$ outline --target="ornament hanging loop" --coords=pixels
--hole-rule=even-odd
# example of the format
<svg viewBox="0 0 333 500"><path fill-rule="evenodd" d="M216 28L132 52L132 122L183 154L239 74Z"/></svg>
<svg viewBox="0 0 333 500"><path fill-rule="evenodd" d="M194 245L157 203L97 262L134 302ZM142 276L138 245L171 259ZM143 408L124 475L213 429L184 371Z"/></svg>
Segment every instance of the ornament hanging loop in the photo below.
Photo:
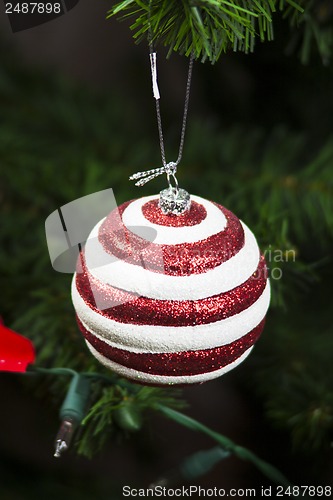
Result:
<svg viewBox="0 0 333 500"><path fill-rule="evenodd" d="M174 189L177 193L179 188L178 181L175 174L176 174L177 168L177 163L173 162L171 162L166 165L165 170L167 175L167 179L170 191L172 189ZM171 179L172 178L174 182L174 186L172 186Z"/></svg>
<svg viewBox="0 0 333 500"><path fill-rule="evenodd" d="M186 211L190 208L190 195L186 190L179 188L178 181L176 177L177 166L177 162L169 162L165 167L165 171L167 175L168 184L168 188L163 190L160 192L159 205L163 213L166 214L180 215ZM172 179L174 183L174 187L172 184Z"/></svg>
<svg viewBox="0 0 333 500"><path fill-rule="evenodd" d="M176 187L169 186L167 189L165 189L160 192L159 205L163 213L167 215L176 215L178 216L190 209L191 202L190 195L186 190Z"/></svg>

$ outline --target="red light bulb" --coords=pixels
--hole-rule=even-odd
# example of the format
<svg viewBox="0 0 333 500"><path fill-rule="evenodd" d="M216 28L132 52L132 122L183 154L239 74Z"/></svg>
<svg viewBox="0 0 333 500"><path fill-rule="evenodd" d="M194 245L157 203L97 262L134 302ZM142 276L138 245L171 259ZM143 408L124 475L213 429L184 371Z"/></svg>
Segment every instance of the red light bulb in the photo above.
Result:
<svg viewBox="0 0 333 500"><path fill-rule="evenodd" d="M28 339L3 325L0 317L0 371L17 372L26 372L27 366L35 361L35 351L32 342Z"/></svg>

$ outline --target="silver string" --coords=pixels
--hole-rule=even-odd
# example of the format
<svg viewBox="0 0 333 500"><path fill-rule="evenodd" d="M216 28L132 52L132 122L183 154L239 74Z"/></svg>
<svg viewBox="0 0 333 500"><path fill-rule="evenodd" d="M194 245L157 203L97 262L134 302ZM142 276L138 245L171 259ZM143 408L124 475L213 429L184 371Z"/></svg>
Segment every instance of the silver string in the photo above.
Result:
<svg viewBox="0 0 333 500"><path fill-rule="evenodd" d="M190 91L192 75L194 58L193 54L191 54L189 64L187 79L185 98L183 117L182 124L179 149L177 160L174 163L178 166L182 158L184 144L188 111L189 105ZM155 98L158 129L160 144L160 148L162 161L164 168L167 165L165 151L164 140L160 107L160 99L156 99ZM154 51L151 33L150 31L149 36L149 44L150 56L154 55Z"/></svg>
<svg viewBox="0 0 333 500"><path fill-rule="evenodd" d="M181 130L180 141L178 156L176 161L167 163L166 158L162 122L160 107L160 97L157 85L156 54L154 51L151 28L149 30L148 36L149 46L149 52L153 84L156 109L157 121L161 156L163 167L137 173L130 176L130 180L139 180L134 184L141 187L147 182L160 175L166 172L169 188L178 191L178 182L175 175L179 164L182 158L184 145L187 119L189 105L190 91L193 67L194 57L191 53L189 64L187 79L185 98L183 117ZM174 179L175 186L173 189L172 186L170 177Z"/></svg>
<svg viewBox="0 0 333 500"><path fill-rule="evenodd" d="M177 166L180 162L182 157L185 138L185 135L187 119L189 105L190 91L192 75L194 58L193 54L191 54L190 59L187 79L185 99L184 108L183 119L182 123L181 136L179 150L178 157L176 161Z"/></svg>

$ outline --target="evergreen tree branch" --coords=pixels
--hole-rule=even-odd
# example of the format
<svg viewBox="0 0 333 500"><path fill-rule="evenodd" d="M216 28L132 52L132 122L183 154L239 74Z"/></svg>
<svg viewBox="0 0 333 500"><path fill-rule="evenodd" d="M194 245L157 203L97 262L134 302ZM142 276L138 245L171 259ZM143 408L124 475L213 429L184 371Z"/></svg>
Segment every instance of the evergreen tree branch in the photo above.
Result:
<svg viewBox="0 0 333 500"><path fill-rule="evenodd" d="M283 11L286 16L292 16L294 22L302 15L303 9L302 4L304 0L208 0L125 0L116 4L108 11L107 18L120 15L124 19L135 18L131 28L134 33L134 39L139 42L149 39L150 34L154 42L163 44L169 48L168 55L175 51L188 56L192 54L197 59L214 63L220 58L221 54L230 49L247 53L253 51L255 38L259 38L262 41L273 39L273 25L272 14L278 10Z"/></svg>
<svg viewBox="0 0 333 500"><path fill-rule="evenodd" d="M154 409L156 405L161 403L171 407L180 409L185 407L186 403L181 398L181 391L177 389L164 389L152 387L138 386L127 381L124 381L128 386L124 388L123 380L115 376L113 385L103 383L103 381L95 386L95 391L90 409L82 423L80 436L76 444L76 448L78 453L90 458L96 453L101 450L108 440L113 436L128 435L129 433L141 430L144 419L148 411ZM98 380L98 374L96 374L96 380Z"/></svg>

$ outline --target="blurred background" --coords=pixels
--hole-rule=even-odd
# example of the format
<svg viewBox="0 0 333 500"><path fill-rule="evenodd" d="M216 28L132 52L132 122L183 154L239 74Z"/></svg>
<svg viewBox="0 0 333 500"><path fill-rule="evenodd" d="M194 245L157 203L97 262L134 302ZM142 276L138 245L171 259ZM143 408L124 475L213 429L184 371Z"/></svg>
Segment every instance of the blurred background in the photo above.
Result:
<svg viewBox="0 0 333 500"><path fill-rule="evenodd" d="M220 379L200 386L184 389L184 398L188 403L187 413L246 447L281 469L295 485L333 485L332 449L333 397L331 293L332 267L333 213L332 209L333 145L332 141L333 87L332 63L321 56L314 39L306 65L300 59L302 32L291 31L288 23L276 14L274 42L257 43L254 54L227 53L215 65L195 63L183 161L179 169L179 183L191 192L220 203L233 211L253 229L263 250L281 250L283 259L267 263L282 270L282 279L272 279L273 301L263 336L247 363ZM70 299L70 276L57 274L49 263L44 234L44 220L54 209L81 196L112 187L119 204L131 198L155 193L164 187L165 179L156 179L140 190L126 180L131 173L160 166L160 156L147 46L133 43L128 23L104 19L111 2L80 0L77 6L59 18L29 30L13 33L2 4L0 8L0 165L1 242L0 257L0 312L6 324L34 340L40 363L57 364L60 355L69 365L74 356L84 360L89 357L76 327ZM0 378L1 401L0 424L0 496L2 500L121 498L121 486L145 487L176 467L187 455L214 445L209 439L192 433L155 414L148 414L142 431L131 436L117 435L91 461L70 451L59 460L53 459L53 443L59 424L57 409L63 395L47 376L38 382L24 381L18 375L2 374ZM158 49L159 82L167 158L174 159L178 149L188 63L186 58L175 54L167 60L164 47ZM252 465L233 457L222 462L208 474L193 482L204 487L247 488L270 484ZM321 27L328 31L333 25L332 12L329 8ZM291 249L297 260L287 260Z"/></svg>

